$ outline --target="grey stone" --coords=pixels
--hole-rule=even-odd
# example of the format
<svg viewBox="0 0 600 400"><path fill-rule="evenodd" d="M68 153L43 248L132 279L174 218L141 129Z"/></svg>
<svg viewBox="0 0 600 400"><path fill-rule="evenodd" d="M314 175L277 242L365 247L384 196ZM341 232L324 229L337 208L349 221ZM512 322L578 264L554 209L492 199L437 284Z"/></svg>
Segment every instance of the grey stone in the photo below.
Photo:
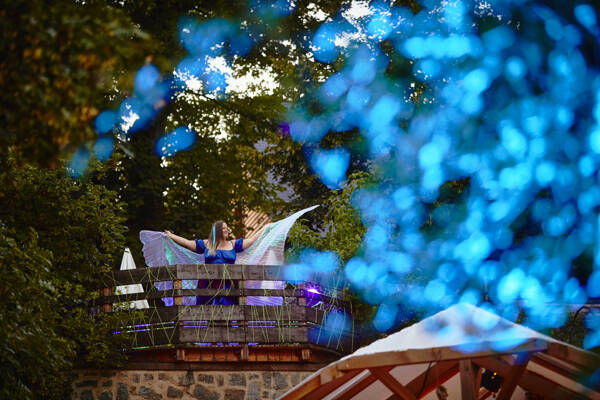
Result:
<svg viewBox="0 0 600 400"><path fill-rule="evenodd" d="M77 382L75 386L78 388L85 387L97 387L98 385L98 381L96 380L84 380L84 381Z"/></svg>
<svg viewBox="0 0 600 400"><path fill-rule="evenodd" d="M269 397L269 392L267 391L263 391L263 399L268 399Z"/></svg>
<svg viewBox="0 0 600 400"><path fill-rule="evenodd" d="M104 391L106 392L102 392L99 397L99 400L113 400L113 396L112 392Z"/></svg>
<svg viewBox="0 0 600 400"><path fill-rule="evenodd" d="M234 373L233 374L229 374L229 385L232 386L240 386L245 387L246 385L246 377L244 374Z"/></svg>
<svg viewBox="0 0 600 400"><path fill-rule="evenodd" d="M166 380L168 379L168 375L164 373L159 373L158 375L158 379L161 380Z"/></svg>
<svg viewBox="0 0 600 400"><path fill-rule="evenodd" d="M260 395L260 390L259 383L257 382L250 382L248 386L247 396L247 400L261 400Z"/></svg>
<svg viewBox="0 0 600 400"><path fill-rule="evenodd" d="M91 390L83 390L85 391L81 392L81 400L93 400L94 398L93 394Z"/></svg>
<svg viewBox="0 0 600 400"><path fill-rule="evenodd" d="M245 391L240 389L226 389L225 394L225 400L244 400L245 398Z"/></svg>
<svg viewBox="0 0 600 400"><path fill-rule="evenodd" d="M214 392L208 389L201 385L197 385L194 390L193 394L196 398L206 400L218 400L220 396L219 393Z"/></svg>
<svg viewBox="0 0 600 400"><path fill-rule="evenodd" d="M143 386L139 388L139 392L138 392L143 398L148 399L155 400L162 399L162 395L153 391L152 389L144 386Z"/></svg>
<svg viewBox="0 0 600 400"><path fill-rule="evenodd" d="M150 380L154 380L154 375L150 373L145 373L144 376L144 380L148 381Z"/></svg>
<svg viewBox="0 0 600 400"><path fill-rule="evenodd" d="M252 373L248 375L248 378L250 381L257 380L261 377L259 375L255 373Z"/></svg>
<svg viewBox="0 0 600 400"><path fill-rule="evenodd" d="M274 378L274 387L277 391L278 390L284 389L288 387L287 376L281 373L277 372L275 372L273 376Z"/></svg>
<svg viewBox="0 0 600 400"><path fill-rule="evenodd" d="M291 384L292 386L296 386L300 381L300 375L296 373L292 374L290 378L291 378Z"/></svg>
<svg viewBox="0 0 600 400"><path fill-rule="evenodd" d="M223 386L224 384L224 377L221 375L220 374L217 378L218 386Z"/></svg>
<svg viewBox="0 0 600 400"><path fill-rule="evenodd" d="M199 374L197 377L198 381L204 383L209 384L213 384L214 382L214 377L213 375L205 374Z"/></svg>
<svg viewBox="0 0 600 400"><path fill-rule="evenodd" d="M101 383L102 387L111 387L113 385L113 381L111 380L107 381Z"/></svg>
<svg viewBox="0 0 600 400"><path fill-rule="evenodd" d="M167 392L167 397L170 398L182 398L183 396L183 391L172 386L169 386Z"/></svg>
<svg viewBox="0 0 600 400"><path fill-rule="evenodd" d="M135 383L139 383L140 381L140 375L138 374L133 374L133 382Z"/></svg>
<svg viewBox="0 0 600 400"><path fill-rule="evenodd" d="M272 372L265 372L262 374L263 380L263 387L266 388L271 388L272 382Z"/></svg>
<svg viewBox="0 0 600 400"><path fill-rule="evenodd" d="M179 381L179 385L185 386L189 386L193 384L194 384L194 379L193 372L191 371L187 371L185 375L180 376Z"/></svg>
<svg viewBox="0 0 600 400"><path fill-rule="evenodd" d="M129 400L128 390L127 389L127 385L123 383L119 383L117 388L116 399L117 400Z"/></svg>

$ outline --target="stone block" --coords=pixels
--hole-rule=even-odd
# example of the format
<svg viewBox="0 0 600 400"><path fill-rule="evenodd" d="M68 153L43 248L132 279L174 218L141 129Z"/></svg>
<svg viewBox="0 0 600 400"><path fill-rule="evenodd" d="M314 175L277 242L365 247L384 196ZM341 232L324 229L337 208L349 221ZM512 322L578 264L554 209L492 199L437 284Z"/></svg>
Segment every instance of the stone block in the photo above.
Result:
<svg viewBox="0 0 600 400"><path fill-rule="evenodd" d="M248 380L251 381L258 380L260 377L260 375L256 373L250 373L248 376Z"/></svg>
<svg viewBox="0 0 600 400"><path fill-rule="evenodd" d="M144 375L144 379L145 381L154 380L154 374L150 373L145 373Z"/></svg>
<svg viewBox="0 0 600 400"><path fill-rule="evenodd" d="M263 383L263 387L266 388L270 389L272 386L272 372L264 372L262 373Z"/></svg>
<svg viewBox="0 0 600 400"><path fill-rule="evenodd" d="M91 390L85 390L81 392L81 400L94 400L94 398L93 394Z"/></svg>
<svg viewBox="0 0 600 400"><path fill-rule="evenodd" d="M199 374L197 377L198 381L203 383L210 384L214 384L214 376L209 374Z"/></svg>
<svg viewBox="0 0 600 400"><path fill-rule="evenodd" d="M224 379L223 375L219 375L217 378L218 386L223 386L224 384Z"/></svg>
<svg viewBox="0 0 600 400"><path fill-rule="evenodd" d="M225 392L225 396L224 400L245 400L245 391L240 389L226 389Z"/></svg>
<svg viewBox="0 0 600 400"><path fill-rule="evenodd" d="M113 396L112 392L104 391L106 392L102 392L99 397L99 400L113 400Z"/></svg>
<svg viewBox="0 0 600 400"><path fill-rule="evenodd" d="M194 376L192 371L188 371L184 374L186 375L181 375L179 378L179 385L185 386L189 386L195 383L194 380Z"/></svg>
<svg viewBox="0 0 600 400"><path fill-rule="evenodd" d="M229 374L229 378L228 382L230 386L240 386L245 387L246 385L246 377L244 374L236 373L231 373L233 374Z"/></svg>
<svg viewBox="0 0 600 400"><path fill-rule="evenodd" d="M161 380L168 380L168 375L164 373L159 373L158 375L158 379Z"/></svg>
<svg viewBox="0 0 600 400"><path fill-rule="evenodd" d="M276 390L280 390L288 388L287 376L284 374L277 372L276 371L273 375L274 381L274 387Z"/></svg>
<svg viewBox="0 0 600 400"><path fill-rule="evenodd" d="M151 388L143 386L139 388L138 394L144 398L145 399L156 400L164 398L161 394L154 392Z"/></svg>
<svg viewBox="0 0 600 400"><path fill-rule="evenodd" d="M119 383L117 387L116 400L129 400L129 393L128 395L127 385L123 383Z"/></svg>
<svg viewBox="0 0 600 400"><path fill-rule="evenodd" d="M111 387L113 385L113 381L111 380L107 381L102 382L102 387Z"/></svg>
<svg viewBox="0 0 600 400"><path fill-rule="evenodd" d="M259 382L250 382L248 386L247 395L247 400L261 400L260 395L260 389Z"/></svg>
<svg viewBox="0 0 600 400"><path fill-rule="evenodd" d="M84 381L77 382L75 385L77 388L88 387L98 387L98 380L82 380Z"/></svg>
<svg viewBox="0 0 600 400"><path fill-rule="evenodd" d="M294 373L290 376L291 382L291 386L295 386L301 381L300 376L298 373Z"/></svg>
<svg viewBox="0 0 600 400"><path fill-rule="evenodd" d="M170 398L182 398L183 396L183 391L172 386L169 386L167 392L167 397Z"/></svg>
<svg viewBox="0 0 600 400"><path fill-rule="evenodd" d="M133 374L133 377L132 378L134 383L139 383L140 381L140 375L138 374Z"/></svg>
<svg viewBox="0 0 600 400"><path fill-rule="evenodd" d="M217 400L220 398L220 394L216 392L212 391L201 385L197 385L195 388L193 393L196 398L206 400Z"/></svg>

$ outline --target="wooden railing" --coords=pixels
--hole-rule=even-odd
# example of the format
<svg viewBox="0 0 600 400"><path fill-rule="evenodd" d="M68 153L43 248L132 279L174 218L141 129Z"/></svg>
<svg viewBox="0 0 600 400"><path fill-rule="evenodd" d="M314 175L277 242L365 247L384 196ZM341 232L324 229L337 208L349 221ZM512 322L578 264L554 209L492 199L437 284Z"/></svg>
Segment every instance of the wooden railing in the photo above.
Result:
<svg viewBox="0 0 600 400"><path fill-rule="evenodd" d="M283 266L245 265L176 265L170 266L119 271L105 275L102 293L95 305L103 312L124 311L132 301L147 300L148 308L135 311L122 329L132 334L131 349L170 347L185 348L225 346L280 346L300 345L304 348L323 348L341 355L353 351L353 329L350 303L344 300L340 290L319 288L308 283L292 285L288 283L283 289L247 289L247 281L283 281ZM115 291L118 285L142 284L144 293L119 294ZM253 296L265 296L278 298L279 305L248 305ZM203 288L185 289L185 280L199 280ZM162 290L156 289L155 282L173 282L173 289ZM227 305L215 304L224 298L233 304ZM185 305L190 302L199 304Z"/></svg>

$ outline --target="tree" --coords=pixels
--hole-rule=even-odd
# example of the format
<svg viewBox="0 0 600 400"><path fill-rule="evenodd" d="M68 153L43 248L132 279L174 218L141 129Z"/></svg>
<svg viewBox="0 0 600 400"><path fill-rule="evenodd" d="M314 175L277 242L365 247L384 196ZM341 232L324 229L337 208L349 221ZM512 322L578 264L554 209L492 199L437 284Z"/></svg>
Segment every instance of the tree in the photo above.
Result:
<svg viewBox="0 0 600 400"><path fill-rule="evenodd" d="M89 301L97 295L102 273L114 268L123 249L125 228L122 205L116 201L116 195L101 186L83 181L72 180L61 172L27 167L21 169L12 168L0 174L0 270L0 357L3 361L0 366L0 398L64 398L70 391L71 371L77 362L90 362L96 365L112 365L120 359L121 338L112 334L118 325L118 316L93 318L89 313Z"/></svg>
<svg viewBox="0 0 600 400"><path fill-rule="evenodd" d="M0 47L4 55L0 63L0 82L3 88L0 98L0 160L5 162L8 154L18 158L20 163L27 162L37 165L55 168L61 166L60 158L70 153L83 142L95 138L93 120L100 110L110 104L114 86L122 90L130 86L131 65L142 64L148 44L145 35L128 20L124 13L113 8L66 0L59 0L51 4L38 0L28 1L5 2L0 11L1 32Z"/></svg>

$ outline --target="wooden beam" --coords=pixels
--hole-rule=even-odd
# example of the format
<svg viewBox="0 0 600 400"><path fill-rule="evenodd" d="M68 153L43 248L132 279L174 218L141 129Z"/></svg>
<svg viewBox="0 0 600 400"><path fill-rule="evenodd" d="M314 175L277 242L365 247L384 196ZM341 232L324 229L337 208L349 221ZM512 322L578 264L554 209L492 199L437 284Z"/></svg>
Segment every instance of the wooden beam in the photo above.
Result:
<svg viewBox="0 0 600 400"><path fill-rule="evenodd" d="M497 400L510 400L513 394L515 389L521 378L526 369L528 363L532 355L528 353L523 353L518 355L515 361L513 366L510 370L507 377L505 377L499 392L499 397L498 395Z"/></svg>
<svg viewBox="0 0 600 400"><path fill-rule="evenodd" d="M478 398L480 400L484 400L488 398L488 397L492 395L492 392L484 388L481 388ZM482 369L484 368L479 368Z"/></svg>
<svg viewBox="0 0 600 400"><path fill-rule="evenodd" d="M304 397L304 400L320 400L362 372L361 370L354 370L344 374L336 379L330 381L324 384Z"/></svg>
<svg viewBox="0 0 600 400"><path fill-rule="evenodd" d="M600 357L594 353L561 343L551 342L548 345L547 353L551 356L575 365L585 370L592 371L596 369L600 363Z"/></svg>
<svg viewBox="0 0 600 400"><path fill-rule="evenodd" d="M579 381L584 374L583 372L572 365L565 362L560 361L555 358L543 353L535 353L531 359L531 361L544 367L552 371L568 378L575 381Z"/></svg>
<svg viewBox="0 0 600 400"><path fill-rule="evenodd" d="M367 375L362 379L355 382L337 395L336 400L349 400L369 386L377 380L377 377L369 371L367 371ZM391 367L385 367L386 371L392 370L393 366ZM362 372L364 370L358 370Z"/></svg>
<svg viewBox="0 0 600 400"><path fill-rule="evenodd" d="M459 363L461 387L462 400L477 400L475 389L475 373L472 364L470 360L460 360Z"/></svg>
<svg viewBox="0 0 600 400"><path fill-rule="evenodd" d="M524 388L524 389L540 395L545 399L554 399L558 400L569 399L584 399L587 397L579 393L574 392L566 388L551 380L529 371L525 371L522 375L518 385ZM477 364L495 372L505 379L509 376L513 365L497 357L488 357L474 360Z"/></svg>
<svg viewBox="0 0 600 400"><path fill-rule="evenodd" d="M382 353L368 354L357 356L351 356L339 362L338 369L342 370L361 369L375 367L415 364L452 360L471 359L490 356L493 351L485 351L474 353L466 354L457 349L450 347L437 347L439 348L418 349L414 349L402 351L391 351ZM545 340L539 339L531 339L518 346L504 352L496 352L493 354L510 354L524 352L532 352L545 351L549 345ZM482 347L490 349L495 348L490 341L489 343L482 343Z"/></svg>
<svg viewBox="0 0 600 400"><path fill-rule="evenodd" d="M290 400L303 399L307 395L314 391L314 390L318 389L321 383L320 375L317 374L309 380L301 385L294 388L284 394L279 400Z"/></svg>
<svg viewBox="0 0 600 400"><path fill-rule="evenodd" d="M401 384L391 375L383 368L369 368L369 371L389 389L394 393L404 400L416 400L414 394Z"/></svg>
<svg viewBox="0 0 600 400"><path fill-rule="evenodd" d="M459 372L458 362L454 361L443 361L435 364L430 368L415 378L405 386L418 398L422 398L433 391L434 391L436 387L444 383Z"/></svg>

